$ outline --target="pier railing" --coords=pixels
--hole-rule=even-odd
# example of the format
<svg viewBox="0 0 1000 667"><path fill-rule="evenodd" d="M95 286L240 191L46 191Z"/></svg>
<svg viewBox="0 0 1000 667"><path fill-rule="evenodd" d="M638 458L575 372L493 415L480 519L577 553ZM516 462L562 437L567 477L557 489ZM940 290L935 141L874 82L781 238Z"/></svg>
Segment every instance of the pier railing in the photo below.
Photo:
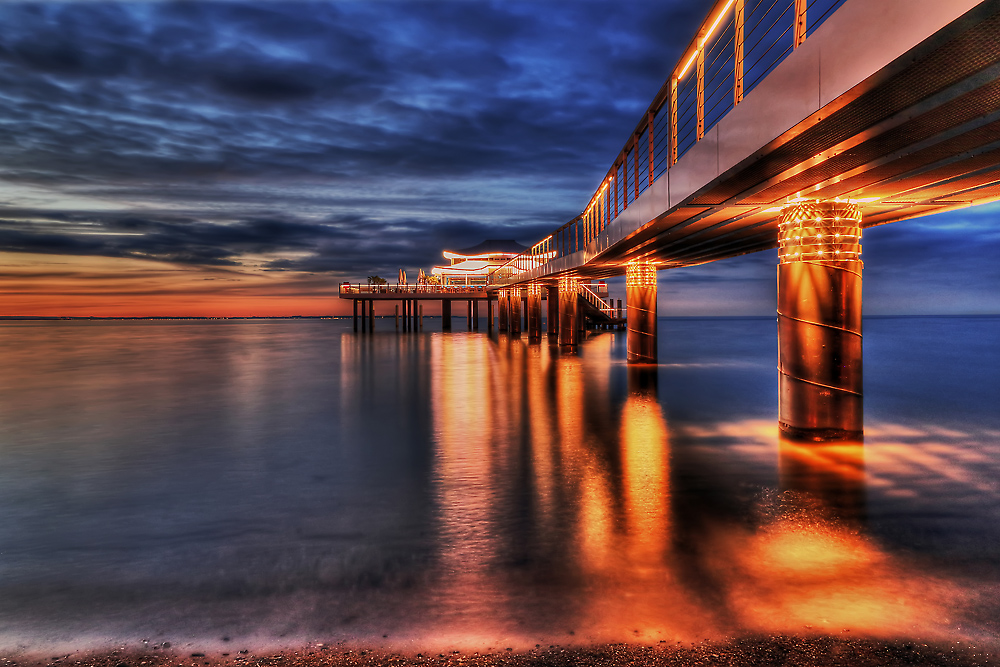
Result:
<svg viewBox="0 0 1000 667"><path fill-rule="evenodd" d="M490 274L490 284L504 283L519 274L584 249L623 211L670 169L777 66L842 4L845 0L718 0L629 137L581 214L577 216Z"/></svg>
<svg viewBox="0 0 1000 667"><path fill-rule="evenodd" d="M340 294L433 294L442 293L446 294L459 293L484 293L488 287L484 285L393 285L358 284L343 283L340 287Z"/></svg>
<svg viewBox="0 0 1000 667"><path fill-rule="evenodd" d="M615 309L607 298L608 292L606 284L601 283L597 285L582 283L578 283L578 293L594 307L598 309L611 319L616 318Z"/></svg>

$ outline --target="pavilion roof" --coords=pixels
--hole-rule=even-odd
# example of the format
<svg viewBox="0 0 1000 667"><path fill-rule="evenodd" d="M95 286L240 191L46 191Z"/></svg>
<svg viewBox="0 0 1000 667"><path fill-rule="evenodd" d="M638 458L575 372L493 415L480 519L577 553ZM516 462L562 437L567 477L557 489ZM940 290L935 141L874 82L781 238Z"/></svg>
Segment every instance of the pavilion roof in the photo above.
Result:
<svg viewBox="0 0 1000 667"><path fill-rule="evenodd" d="M484 241L475 246L458 250L450 251L457 255L461 255L472 256L490 254L510 254L515 255L523 252L529 248L522 245L514 240L497 240L493 239Z"/></svg>

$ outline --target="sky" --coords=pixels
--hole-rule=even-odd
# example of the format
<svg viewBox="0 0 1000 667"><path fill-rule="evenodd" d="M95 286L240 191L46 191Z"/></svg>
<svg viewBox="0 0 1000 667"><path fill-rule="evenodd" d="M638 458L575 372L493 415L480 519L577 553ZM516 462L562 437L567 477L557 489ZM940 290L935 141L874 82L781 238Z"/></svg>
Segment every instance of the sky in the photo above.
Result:
<svg viewBox="0 0 1000 667"><path fill-rule="evenodd" d="M338 283L441 264L441 250L473 245L488 238L535 242L580 212L712 4L705 0L536 0L529 2L370 0L363 2L0 2L0 315L98 316L344 315L351 305L336 298ZM866 230L865 310L873 314L1000 312L1000 235L992 224L1000 208L988 206ZM660 272L660 313L682 315L773 314L776 254L766 252L693 268Z"/></svg>

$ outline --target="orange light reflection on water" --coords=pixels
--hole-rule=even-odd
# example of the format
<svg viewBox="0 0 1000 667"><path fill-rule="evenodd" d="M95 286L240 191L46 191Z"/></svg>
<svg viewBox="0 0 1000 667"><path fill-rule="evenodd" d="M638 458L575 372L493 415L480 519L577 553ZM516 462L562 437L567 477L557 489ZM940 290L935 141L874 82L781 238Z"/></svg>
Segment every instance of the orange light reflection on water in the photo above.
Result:
<svg viewBox="0 0 1000 667"><path fill-rule="evenodd" d="M964 599L961 589L945 579L931 577L887 551L865 533L867 484L894 475L880 468L886 453L862 444L805 445L779 441L776 423L758 420L669 428L654 383L629 382L626 394L615 400L609 379L616 373L608 349L580 355L560 355L557 348L502 336L495 341L475 336L435 337L431 404L436 442L435 477L442 579L434 602L448 609L426 633L459 645L611 642L615 641L697 641L750 632L803 634L851 632L853 636L953 636L952 618ZM673 458L678 447L703 465L734 469L744 466L772 469L780 488L764 493L750 522L705 513L695 531L675 513Z"/></svg>

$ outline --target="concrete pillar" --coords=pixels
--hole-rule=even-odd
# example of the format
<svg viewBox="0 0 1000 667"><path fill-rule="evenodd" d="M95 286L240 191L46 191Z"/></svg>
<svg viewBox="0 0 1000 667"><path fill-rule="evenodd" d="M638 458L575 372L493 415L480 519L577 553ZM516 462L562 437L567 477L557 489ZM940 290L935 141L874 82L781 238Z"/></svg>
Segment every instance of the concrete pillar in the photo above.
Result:
<svg viewBox="0 0 1000 667"><path fill-rule="evenodd" d="M451 331L452 327L451 318L452 302L448 299L443 299L441 303L442 331Z"/></svg>
<svg viewBox="0 0 1000 667"><path fill-rule="evenodd" d="M530 341L537 341L541 339L541 319L542 315L541 300L541 286L535 285L528 286L528 294L526 302L527 320L527 329Z"/></svg>
<svg viewBox="0 0 1000 667"><path fill-rule="evenodd" d="M361 302L361 331L366 333L368 320L367 313L367 308L368 300L362 299Z"/></svg>
<svg viewBox="0 0 1000 667"><path fill-rule="evenodd" d="M415 298L411 303L412 329L415 332L419 330L419 326L418 309L420 305Z"/></svg>
<svg viewBox="0 0 1000 667"><path fill-rule="evenodd" d="M498 296L498 332L508 332L509 308L509 297L507 289L500 289Z"/></svg>
<svg viewBox="0 0 1000 667"><path fill-rule="evenodd" d="M398 332L399 329L399 304L395 305L395 327Z"/></svg>
<svg viewBox="0 0 1000 667"><path fill-rule="evenodd" d="M353 323L354 331L357 332L358 330L358 300L353 298Z"/></svg>
<svg viewBox="0 0 1000 667"><path fill-rule="evenodd" d="M574 347L578 344L580 338L577 320L580 318L579 298L575 279L569 278L561 278L558 287L559 313L559 342L561 346Z"/></svg>
<svg viewBox="0 0 1000 667"><path fill-rule="evenodd" d="M547 333L551 336L558 336L559 330L559 291L557 286L546 286L547 312Z"/></svg>
<svg viewBox="0 0 1000 667"><path fill-rule="evenodd" d="M423 325L423 321L422 304L418 304L418 331L422 331Z"/></svg>
<svg viewBox="0 0 1000 667"><path fill-rule="evenodd" d="M489 334L492 334L494 326L494 312L493 301L491 298L487 297L486 301L487 305L487 330Z"/></svg>
<svg viewBox="0 0 1000 667"><path fill-rule="evenodd" d="M374 323L375 313L374 304L374 300L369 300L368 312L369 314L369 331L374 333Z"/></svg>
<svg viewBox="0 0 1000 667"><path fill-rule="evenodd" d="M627 330L627 363L657 363L657 277L655 265L650 262L635 261L626 265L626 308Z"/></svg>
<svg viewBox="0 0 1000 667"><path fill-rule="evenodd" d="M471 300L470 305L472 316L472 330L477 331L479 330L479 319L478 308L479 300Z"/></svg>
<svg viewBox="0 0 1000 667"><path fill-rule="evenodd" d="M857 204L835 201L801 201L784 206L779 230L778 301L779 382L779 425L782 432L793 438L817 441L861 438L863 429L862 357L862 297L861 214Z"/></svg>
<svg viewBox="0 0 1000 667"><path fill-rule="evenodd" d="M509 320L510 334L515 335L520 335L521 331L521 309L522 299L520 295L520 288L514 288L509 300L510 306L510 315Z"/></svg>

